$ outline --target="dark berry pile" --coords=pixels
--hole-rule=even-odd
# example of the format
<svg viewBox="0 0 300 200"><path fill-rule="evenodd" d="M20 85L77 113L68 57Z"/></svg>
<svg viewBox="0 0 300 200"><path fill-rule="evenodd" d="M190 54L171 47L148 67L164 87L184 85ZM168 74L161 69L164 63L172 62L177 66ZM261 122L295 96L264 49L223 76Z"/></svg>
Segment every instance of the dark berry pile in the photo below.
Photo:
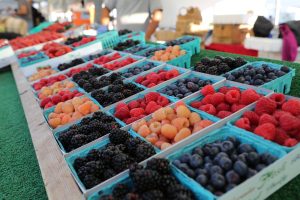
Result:
<svg viewBox="0 0 300 200"><path fill-rule="evenodd" d="M180 38L182 39L174 40L173 40L166 42L166 46L171 46L184 44L194 40L194 38Z"/></svg>
<svg viewBox="0 0 300 200"><path fill-rule="evenodd" d="M125 52L133 54L143 50L147 49L148 47L144 45L145 46L135 46L131 48L124 51Z"/></svg>
<svg viewBox="0 0 300 200"><path fill-rule="evenodd" d="M110 143L104 147L100 149L93 149L88 153L86 157L79 157L74 161L73 165L81 181L82 181L86 188L91 188L96 185L108 179L129 168L130 165L134 163L138 163L150 157L156 153L152 145L147 143L139 138L133 138L128 132L118 129L111 129L109 136Z"/></svg>
<svg viewBox="0 0 300 200"><path fill-rule="evenodd" d="M141 42L133 40L132 40L126 40L126 41L118 43L116 47L114 47L114 50L120 51L124 51L124 50L137 45Z"/></svg>
<svg viewBox="0 0 300 200"><path fill-rule="evenodd" d="M81 64L84 63L83 59L79 58L77 59L75 59L67 63L63 63L58 65L58 67L57 67L59 71L62 71L70 68Z"/></svg>
<svg viewBox="0 0 300 200"><path fill-rule="evenodd" d="M66 151L67 152L69 152L103 136L113 129L119 128L120 126L115 120L114 118L105 114L101 112L96 112L90 117L85 118L78 124L72 125L71 127L64 131L60 134L58 139L61 143Z"/></svg>
<svg viewBox="0 0 300 200"><path fill-rule="evenodd" d="M116 185L113 189L112 194L107 194L102 196L99 200L116 199L130 199L153 200L166 200L170 199L183 200L191 200L195 198L192 192L180 184L177 180L171 173L169 162L168 160L161 158L153 158L147 162L147 164L145 168L139 165L132 165L130 168L130 178L132 181L132 186L121 184Z"/></svg>
<svg viewBox="0 0 300 200"><path fill-rule="evenodd" d="M246 62L243 58L239 57L235 58L227 57L215 56L215 57L211 59L206 57L202 58L199 63L198 62L194 68L195 72L196 71L213 75L220 75L230 71L239 67L245 64L246 64Z"/></svg>
<svg viewBox="0 0 300 200"><path fill-rule="evenodd" d="M114 83L107 88L109 89L105 90L101 89L93 91L91 94L91 96L97 100L103 107L105 107L122 100L131 96L142 91L143 91L143 89L139 87L138 88L135 84L129 83L121 83L117 82L119 83Z"/></svg>
<svg viewBox="0 0 300 200"><path fill-rule="evenodd" d="M132 30L124 29L118 31L119 36L125 35L129 33L132 33Z"/></svg>
<svg viewBox="0 0 300 200"><path fill-rule="evenodd" d="M278 78L284 75L290 71L289 67L284 66L279 70L272 68L265 64L262 64L261 67L255 67L251 65L249 65L239 70L229 73L227 73L224 75L228 80L243 83L245 84L259 86Z"/></svg>
<svg viewBox="0 0 300 200"><path fill-rule="evenodd" d="M201 80L201 79L197 77L192 77L194 78L189 78L181 79L172 84L171 84L166 87L158 91L165 94L166 94L170 96L174 96L180 99L181 99L192 94L200 90L204 86L212 84L212 81L208 80Z"/></svg>
<svg viewBox="0 0 300 200"><path fill-rule="evenodd" d="M77 36L79 37L69 38L67 39L64 44L67 45L72 45L73 43L81 41L83 38L82 36Z"/></svg>
<svg viewBox="0 0 300 200"><path fill-rule="evenodd" d="M190 177L217 196L220 196L246 180L277 160L277 158L268 153L259 154L251 145L241 143L236 137L228 137L226 140L213 142L213 143L206 144L202 147L195 147L191 153L183 154L178 160L174 160L173 164Z"/></svg>
<svg viewBox="0 0 300 200"><path fill-rule="evenodd" d="M153 63L149 62L141 66L136 66L128 69L126 72L122 73L122 77L123 76L127 78L130 78L131 77L139 74L145 71L147 71L157 66Z"/></svg>
<svg viewBox="0 0 300 200"><path fill-rule="evenodd" d="M75 82L82 88L86 91L89 92L93 91L93 90L101 88L99 81L95 78L101 76L109 72L107 69L101 68L93 67L86 71L82 71L76 74L72 77L73 81Z"/></svg>
<svg viewBox="0 0 300 200"><path fill-rule="evenodd" d="M89 61L99 58L102 56L104 56L110 53L109 51L102 51L102 52L90 55L89 55L86 57L84 58L87 59Z"/></svg>
<svg viewBox="0 0 300 200"><path fill-rule="evenodd" d="M156 48L151 48L147 50L139 56L147 57L151 56L157 51L161 50L165 50L167 48L163 47L154 47Z"/></svg>

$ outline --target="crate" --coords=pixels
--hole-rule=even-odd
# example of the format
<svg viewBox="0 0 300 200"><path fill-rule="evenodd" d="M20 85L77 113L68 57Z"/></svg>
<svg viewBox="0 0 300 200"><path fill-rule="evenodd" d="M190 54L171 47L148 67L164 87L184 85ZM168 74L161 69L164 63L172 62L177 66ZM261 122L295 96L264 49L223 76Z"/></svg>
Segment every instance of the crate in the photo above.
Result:
<svg viewBox="0 0 300 200"><path fill-rule="evenodd" d="M172 161L173 161L185 153L191 152L195 147L201 147L205 145L206 144L211 143L218 140L223 140L229 137L235 137L242 143L249 144L256 149L259 154L261 154L267 152L279 159L285 156L286 154L284 151L277 147L273 145L261 140L254 137L249 136L242 131L239 130L232 127L224 126L223 128L217 129L213 131L207 135L195 141L188 146L185 147L176 151L168 156L166 157ZM207 190L205 188L198 183L193 179L189 177L184 173L180 170L179 170L186 178L190 180L190 184L196 189L200 191L205 190ZM209 192L211 196L210 200L211 199L217 199L217 197L213 195L213 194ZM240 185L243 184L249 180L253 178L253 176L242 183ZM234 191L235 189L239 187L239 184L238 186L231 191L230 192ZM275 163L271 164L272 165Z"/></svg>
<svg viewBox="0 0 300 200"><path fill-rule="evenodd" d="M280 77L276 79L266 83L258 87L261 87L272 90L272 91L286 94L290 92L290 91L292 80L295 75L296 70L290 68L290 72L285 74L285 75ZM272 68L277 69L279 70L283 65L276 64L268 62L260 61L256 62L251 62L238 68L233 70L228 73L230 73L241 70L242 69L249 65L251 65L258 68L259 67L263 64L265 64Z"/></svg>
<svg viewBox="0 0 300 200"><path fill-rule="evenodd" d="M118 32L114 30L112 31L107 32L97 35L97 39L99 39L102 43L102 45L103 49L107 49L112 48L116 46L118 44L119 40Z"/></svg>
<svg viewBox="0 0 300 200"><path fill-rule="evenodd" d="M131 40L140 41L140 44L145 44L145 32L141 32L143 31L139 32L132 32L125 35L119 36L120 41L123 42L127 40Z"/></svg>

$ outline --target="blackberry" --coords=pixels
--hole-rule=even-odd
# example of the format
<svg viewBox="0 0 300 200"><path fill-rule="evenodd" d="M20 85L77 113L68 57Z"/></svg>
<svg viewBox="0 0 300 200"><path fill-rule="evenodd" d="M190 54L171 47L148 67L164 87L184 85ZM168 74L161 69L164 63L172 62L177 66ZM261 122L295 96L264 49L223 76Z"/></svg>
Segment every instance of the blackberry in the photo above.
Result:
<svg viewBox="0 0 300 200"><path fill-rule="evenodd" d="M75 170L78 171L79 169L80 168L85 165L88 161L88 159L87 158L83 158L79 157L80 158L76 158L73 165Z"/></svg>
<svg viewBox="0 0 300 200"><path fill-rule="evenodd" d="M177 196L182 196L187 198L185 199L193 199L193 195L192 192L183 186L179 184L175 185L173 187L169 187L167 191L168 197L171 199L176 199Z"/></svg>
<svg viewBox="0 0 300 200"><path fill-rule="evenodd" d="M119 184L113 189L112 193L113 197L118 199L122 199L124 198L126 194L130 192L130 190L127 185L123 184Z"/></svg>
<svg viewBox="0 0 300 200"><path fill-rule="evenodd" d="M226 57L224 60L225 63L232 69L236 68L235 67L235 60L229 57Z"/></svg>
<svg viewBox="0 0 300 200"><path fill-rule="evenodd" d="M137 88L137 86L135 84L131 83L127 83L126 85L125 83L125 88L131 90L133 90Z"/></svg>
<svg viewBox="0 0 300 200"><path fill-rule="evenodd" d="M130 165L129 168L129 175L132 176L135 172L139 170L143 170L145 168L143 166L137 163L134 163Z"/></svg>
<svg viewBox="0 0 300 200"><path fill-rule="evenodd" d="M93 86L89 83L85 83L83 86L83 89L88 92L91 92L93 90Z"/></svg>
<svg viewBox="0 0 300 200"><path fill-rule="evenodd" d="M113 169L117 172L121 172L125 170L126 169L128 169L131 162L132 162L129 156L123 153L119 154L117 154L117 155L113 157L112 162Z"/></svg>
<svg viewBox="0 0 300 200"><path fill-rule="evenodd" d="M70 143L70 145L73 147L70 149L67 150L69 151L84 145L85 143L86 145L87 136L82 134L76 134L78 135L74 135L71 140Z"/></svg>
<svg viewBox="0 0 300 200"><path fill-rule="evenodd" d="M206 73L206 71L210 68L208 66L201 63L200 63L196 64L196 65L194 69L194 70L199 72Z"/></svg>
<svg viewBox="0 0 300 200"><path fill-rule="evenodd" d="M129 133L126 131L119 129L115 129L111 130L111 131L109 135L110 142L114 144L121 144L126 143L127 140L131 137Z"/></svg>
<svg viewBox="0 0 300 200"><path fill-rule="evenodd" d="M216 66L220 65L222 61L218 59L211 59L209 64L210 68L212 66Z"/></svg>
<svg viewBox="0 0 300 200"><path fill-rule="evenodd" d="M213 66L209 68L206 72L208 74L214 75L218 75L219 73L218 68L215 66Z"/></svg>
<svg viewBox="0 0 300 200"><path fill-rule="evenodd" d="M147 163L146 169L149 169L154 170L161 174L170 174L171 168L170 170L169 161L167 159L161 158L154 158L150 160Z"/></svg>
<svg viewBox="0 0 300 200"><path fill-rule="evenodd" d="M134 155L139 144L143 143L143 141L136 137L137 138L130 138L124 143L126 147L127 152L132 155Z"/></svg>
<svg viewBox="0 0 300 200"><path fill-rule="evenodd" d="M89 82L85 81L87 80L81 79L77 81L73 79L80 87L82 87L87 83Z"/></svg>
<svg viewBox="0 0 300 200"><path fill-rule="evenodd" d="M145 191L154 189L158 188L158 184L160 181L160 176L158 172L151 170L147 170L143 169L145 170L136 170L133 174L132 172L131 177L133 184L138 191L141 192L145 192Z"/></svg>
<svg viewBox="0 0 300 200"><path fill-rule="evenodd" d="M178 184L178 183L175 177L171 175L163 175L160 181L161 181L160 183L160 187L164 189L165 190L169 189L167 188L169 187L173 187L173 186Z"/></svg>
<svg viewBox="0 0 300 200"><path fill-rule="evenodd" d="M150 157L156 153L152 145L151 145L147 143L142 143L144 144L139 144L137 148L136 147L135 157L137 162L140 162Z"/></svg>
<svg viewBox="0 0 300 200"><path fill-rule="evenodd" d="M90 150L85 158L90 161L93 161L94 159L94 161L99 159L99 151L97 149L94 149Z"/></svg>
<svg viewBox="0 0 300 200"><path fill-rule="evenodd" d="M93 175L86 175L83 179L82 181L86 188L88 189L93 187L101 182L101 180Z"/></svg>
<svg viewBox="0 0 300 200"><path fill-rule="evenodd" d="M234 64L236 68L246 64L247 62L242 58L241 57L237 57L236 59L235 57Z"/></svg>
<svg viewBox="0 0 300 200"><path fill-rule="evenodd" d="M123 200L140 200L140 198L138 194L134 193L130 193L126 194L126 195Z"/></svg>
<svg viewBox="0 0 300 200"><path fill-rule="evenodd" d="M85 117L87 118L83 118L80 123L82 125L87 125L91 122L91 118L89 117Z"/></svg>
<svg viewBox="0 0 300 200"><path fill-rule="evenodd" d="M222 63L217 66L217 67L219 74L225 73L231 70L231 69L226 63Z"/></svg>
<svg viewBox="0 0 300 200"><path fill-rule="evenodd" d="M106 169L103 173L103 179L106 180L107 180L116 175L118 174L112 169Z"/></svg>
<svg viewBox="0 0 300 200"><path fill-rule="evenodd" d="M204 65L209 66L210 62L210 59L207 57L205 57L201 59L200 62Z"/></svg>
<svg viewBox="0 0 300 200"><path fill-rule="evenodd" d="M164 195L162 191L155 189L157 190L152 190L144 192L142 195L142 199L145 200L163 200L165 199Z"/></svg>

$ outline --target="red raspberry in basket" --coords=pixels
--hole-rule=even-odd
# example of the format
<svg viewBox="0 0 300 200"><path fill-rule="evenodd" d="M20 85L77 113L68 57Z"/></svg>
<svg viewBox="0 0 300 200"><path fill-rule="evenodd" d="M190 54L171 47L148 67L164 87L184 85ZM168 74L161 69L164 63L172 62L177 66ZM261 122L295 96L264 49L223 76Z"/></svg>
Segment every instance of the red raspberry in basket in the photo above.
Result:
<svg viewBox="0 0 300 200"><path fill-rule="evenodd" d="M150 92L146 94L144 98L145 98L145 102L148 103L152 101L155 101L155 103L160 95L159 93L155 92Z"/></svg>
<svg viewBox="0 0 300 200"><path fill-rule="evenodd" d="M247 89L247 90L241 92L240 104L248 105L256 101L261 97L255 90L251 89Z"/></svg>
<svg viewBox="0 0 300 200"><path fill-rule="evenodd" d="M235 90L231 90L229 91L225 94L225 98L226 102L228 102L230 104L238 103L240 99L240 92L239 92Z"/></svg>
<svg viewBox="0 0 300 200"><path fill-rule="evenodd" d="M278 108L280 108L285 101L286 101L285 95L280 93L275 93L271 95L270 98L271 99L277 103Z"/></svg>
<svg viewBox="0 0 300 200"><path fill-rule="evenodd" d="M280 117L279 122L280 126L283 130L288 131L300 129L300 119L299 119L296 117L290 114L285 114Z"/></svg>
<svg viewBox="0 0 300 200"><path fill-rule="evenodd" d="M194 108L199 109L199 107L203 105L201 101L194 101L193 103L192 101L190 105Z"/></svg>
<svg viewBox="0 0 300 200"><path fill-rule="evenodd" d="M225 96L223 93L218 92L216 93L215 93L212 95L210 101L211 99L211 104L213 104L215 106L219 105L219 104L224 102Z"/></svg>
<svg viewBox="0 0 300 200"><path fill-rule="evenodd" d="M268 114L263 114L262 116L261 114L259 121L259 125L261 125L267 123L271 123L276 126L278 125L278 121L275 119L276 118Z"/></svg>
<svg viewBox="0 0 300 200"><path fill-rule="evenodd" d="M255 128L254 133L268 140L274 140L276 135L276 128L273 124L269 123L264 123L266 124L259 125L259 126Z"/></svg>
<svg viewBox="0 0 300 200"><path fill-rule="evenodd" d="M127 118L130 117L130 113L128 109L126 107L122 107L117 110L116 111L114 115L115 117L120 119L122 120Z"/></svg>
<svg viewBox="0 0 300 200"><path fill-rule="evenodd" d="M221 118L222 119L227 117L231 115L232 113L233 112L225 111L220 111L219 113L218 111L217 117Z"/></svg>
<svg viewBox="0 0 300 200"><path fill-rule="evenodd" d="M159 73L160 80L165 81L166 79L166 72L163 72Z"/></svg>
<svg viewBox="0 0 300 200"><path fill-rule="evenodd" d="M155 83L155 84L159 82L160 80L160 76L158 74L154 73L151 73L147 75L146 78L146 79L150 81L150 83Z"/></svg>
<svg viewBox="0 0 300 200"><path fill-rule="evenodd" d="M57 104L60 102L61 102L61 96L59 95L55 95L51 97L51 99L52 103L56 105Z"/></svg>
<svg viewBox="0 0 300 200"><path fill-rule="evenodd" d="M136 117L130 117L132 118L128 118L125 122L126 124L130 124L138 120L140 118Z"/></svg>
<svg viewBox="0 0 300 200"><path fill-rule="evenodd" d="M151 83L150 82L149 80L145 80L141 82L142 85L147 86Z"/></svg>
<svg viewBox="0 0 300 200"><path fill-rule="evenodd" d="M231 112L235 113L236 112L240 110L245 107L245 105L239 104L233 104L231 107Z"/></svg>
<svg viewBox="0 0 300 200"><path fill-rule="evenodd" d="M219 104L218 104L216 108L218 112L219 111L231 111L231 106L224 102L223 102Z"/></svg>
<svg viewBox="0 0 300 200"><path fill-rule="evenodd" d="M248 118L242 118L238 119L235 123L235 127L236 126L243 129L250 131L251 130L251 126L250 122Z"/></svg>
<svg viewBox="0 0 300 200"><path fill-rule="evenodd" d="M212 85L207 85L203 87L200 91L203 96L206 96L210 94L214 94L215 92L215 90Z"/></svg>
<svg viewBox="0 0 300 200"><path fill-rule="evenodd" d="M295 129L289 131L287 131L287 134L292 137L297 139L298 140L300 136L300 134L299 130Z"/></svg>
<svg viewBox="0 0 300 200"><path fill-rule="evenodd" d="M140 76L136 78L135 82L139 83L140 84L144 81L144 77L142 76Z"/></svg>
<svg viewBox="0 0 300 200"><path fill-rule="evenodd" d="M201 103L205 105L206 104L211 104L211 100L212 94L209 94L207 95L203 98L201 102L203 102Z"/></svg>
<svg viewBox="0 0 300 200"><path fill-rule="evenodd" d="M116 110L119 110L121 107L125 107L129 112L129 109L126 103L122 102L118 103L116 106Z"/></svg>
<svg viewBox="0 0 300 200"><path fill-rule="evenodd" d="M298 144L298 141L296 139L292 138L287 138L289 139L285 140L283 145L288 147L292 147Z"/></svg>
<svg viewBox="0 0 300 200"><path fill-rule="evenodd" d="M157 103L163 107L169 104L169 100L165 97L163 96L159 96L157 99Z"/></svg>
<svg viewBox="0 0 300 200"><path fill-rule="evenodd" d="M145 114L145 110L142 108L134 108L130 110L130 116L133 117L139 117L140 115L144 115Z"/></svg>
<svg viewBox="0 0 300 200"><path fill-rule="evenodd" d="M289 100L282 105L282 110L288 112L292 113L295 117L296 116L300 115L300 101L295 99L291 99Z"/></svg>
<svg viewBox="0 0 300 200"><path fill-rule="evenodd" d="M229 90L234 90L240 93L241 95L241 90L237 87L230 87Z"/></svg>
<svg viewBox="0 0 300 200"><path fill-rule="evenodd" d="M161 108L163 106L158 105L156 102L152 101L148 103L145 109L146 113L149 114L150 114Z"/></svg>
<svg viewBox="0 0 300 200"><path fill-rule="evenodd" d="M253 125L258 125L260 117L254 112L252 111L246 111L243 115L243 117L248 118L252 126Z"/></svg>
<svg viewBox="0 0 300 200"><path fill-rule="evenodd" d="M201 106L199 109L212 115L216 115L217 113L216 108L211 104L208 104Z"/></svg>
<svg viewBox="0 0 300 200"><path fill-rule="evenodd" d="M277 106L276 102L268 98L264 97L260 98L256 105L255 110L255 112L259 115L261 115L265 113L270 114L274 114L272 113L276 110Z"/></svg>
<svg viewBox="0 0 300 200"><path fill-rule="evenodd" d="M280 110L276 110L273 114L273 115L277 121L278 120L279 120L282 115L287 114L291 114L291 113Z"/></svg>
<svg viewBox="0 0 300 200"><path fill-rule="evenodd" d="M285 141L286 140L290 138L284 130L279 128L276 128L276 131L275 142L279 144L283 145Z"/></svg>
<svg viewBox="0 0 300 200"><path fill-rule="evenodd" d="M50 102L51 102L51 98L50 97L46 97L48 98L43 99L40 104L40 105L43 109L46 105L47 104Z"/></svg>
<svg viewBox="0 0 300 200"><path fill-rule="evenodd" d="M156 83L151 83L146 86L149 88L151 88L157 85Z"/></svg>
<svg viewBox="0 0 300 200"><path fill-rule="evenodd" d="M219 91L220 92L224 94L226 94L230 89L228 87L224 86L220 88Z"/></svg>
<svg viewBox="0 0 300 200"><path fill-rule="evenodd" d="M130 101L132 102L128 103L128 106L130 110L136 108L140 107L140 103L138 101L134 100L135 101Z"/></svg>
<svg viewBox="0 0 300 200"><path fill-rule="evenodd" d="M167 71L165 77L167 80L171 79L178 76L179 74L178 70L174 69L173 70Z"/></svg>

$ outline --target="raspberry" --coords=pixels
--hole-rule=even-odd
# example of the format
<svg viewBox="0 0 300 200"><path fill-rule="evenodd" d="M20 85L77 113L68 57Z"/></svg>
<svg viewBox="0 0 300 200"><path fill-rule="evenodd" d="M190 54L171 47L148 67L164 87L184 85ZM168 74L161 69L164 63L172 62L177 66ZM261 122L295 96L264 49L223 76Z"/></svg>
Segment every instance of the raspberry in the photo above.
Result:
<svg viewBox="0 0 300 200"><path fill-rule="evenodd" d="M141 84L145 86L147 86L151 83L150 82L149 80L145 80L140 83Z"/></svg>
<svg viewBox="0 0 300 200"><path fill-rule="evenodd" d="M211 104L213 104L215 106L219 105L219 104L224 102L225 96L223 93L218 92L218 93L213 94L211 97Z"/></svg>
<svg viewBox="0 0 300 200"><path fill-rule="evenodd" d="M252 125L256 125L254 126L258 125L259 121L259 117L255 112L251 111L246 111L243 115L243 117L248 118L251 124Z"/></svg>
<svg viewBox="0 0 300 200"><path fill-rule="evenodd" d="M295 130L300 128L300 119L297 118L290 114L285 114L281 116L279 120L280 124L280 126L283 130L288 131Z"/></svg>
<svg viewBox="0 0 300 200"><path fill-rule="evenodd" d="M270 98L271 99L276 102L278 107L280 108L286 100L285 95L280 93L275 93L271 95Z"/></svg>
<svg viewBox="0 0 300 200"><path fill-rule="evenodd" d="M240 105L238 104L233 104L231 107L231 112L235 113L236 112L240 110L246 106L241 104Z"/></svg>
<svg viewBox="0 0 300 200"><path fill-rule="evenodd" d="M276 133L275 142L281 145L283 145L285 141L285 139L286 141L289 137L283 129L277 128L276 129Z"/></svg>
<svg viewBox="0 0 300 200"><path fill-rule="evenodd" d="M227 104L223 102L219 104L218 104L216 108L218 112L219 111L231 111L231 107Z"/></svg>
<svg viewBox="0 0 300 200"><path fill-rule="evenodd" d="M152 87L156 86L156 83L151 83L147 85L148 88L152 88Z"/></svg>
<svg viewBox="0 0 300 200"><path fill-rule="evenodd" d="M203 105L200 101L193 101L195 102L191 102L190 106L192 106L194 108L199 109L199 107Z"/></svg>
<svg viewBox="0 0 300 200"><path fill-rule="evenodd" d="M233 112L225 111L220 111L219 113L218 111L217 117L221 118L222 119L227 117L231 115L232 113Z"/></svg>
<svg viewBox="0 0 300 200"><path fill-rule="evenodd" d="M125 122L126 124L130 124L134 122L140 118L137 117L130 117L132 118L128 118Z"/></svg>
<svg viewBox="0 0 300 200"><path fill-rule="evenodd" d="M278 125L278 123L276 119L272 116L268 114L263 114L262 116L261 114L259 121L259 125L261 125L267 123L271 123L276 126Z"/></svg>
<svg viewBox="0 0 300 200"><path fill-rule="evenodd" d="M152 101L148 103L145 109L145 112L148 114L150 114L157 110L161 108L163 106L158 105L156 102Z"/></svg>
<svg viewBox="0 0 300 200"><path fill-rule="evenodd" d="M288 130L287 134L292 137L297 139L298 137L299 139L300 133L297 129L294 129L289 131Z"/></svg>
<svg viewBox="0 0 300 200"><path fill-rule="evenodd" d="M118 103L116 106L116 110L119 110L121 107L125 107L129 112L129 109L126 103L122 102Z"/></svg>
<svg viewBox="0 0 300 200"><path fill-rule="evenodd" d="M117 110L116 111L114 115L115 117L120 119L122 120L126 118L130 117L130 115L129 110L124 107L122 107Z"/></svg>
<svg viewBox="0 0 300 200"><path fill-rule="evenodd" d="M169 100L165 97L163 96L159 96L156 102L163 107L169 104Z"/></svg>
<svg viewBox="0 0 300 200"><path fill-rule="evenodd" d="M225 95L225 99L228 103L233 104L239 102L240 98L240 93L238 91L234 90L232 90L228 91Z"/></svg>
<svg viewBox="0 0 300 200"><path fill-rule="evenodd" d="M160 82L160 76L158 74L154 73L152 75L152 73L146 76L147 81L148 80L152 83L156 83L154 84L158 83L159 80Z"/></svg>
<svg viewBox="0 0 300 200"><path fill-rule="evenodd" d="M291 114L291 113L280 110L276 110L273 114L273 115L277 121L278 120L279 120L282 115L287 114Z"/></svg>
<svg viewBox="0 0 300 200"><path fill-rule="evenodd" d="M166 72L162 72L160 73L159 74L160 80L161 80L165 81L166 79Z"/></svg>
<svg viewBox="0 0 300 200"><path fill-rule="evenodd" d="M206 96L210 94L214 94L215 92L215 90L212 85L208 85L204 86L201 90L202 91L200 91L203 96Z"/></svg>
<svg viewBox="0 0 300 200"><path fill-rule="evenodd" d="M272 113L276 110L277 106L276 102L268 98L264 97L262 97L257 103L255 108L255 112L259 115L261 115L265 113L270 114L274 114Z"/></svg>
<svg viewBox="0 0 300 200"><path fill-rule="evenodd" d="M274 140L276 135L276 128L273 124L269 123L264 123L266 124L263 124L255 128L254 133L268 140Z"/></svg>
<svg viewBox="0 0 300 200"><path fill-rule="evenodd" d="M140 107L145 109L147 105L144 100L140 102Z"/></svg>
<svg viewBox="0 0 300 200"><path fill-rule="evenodd" d="M201 102L203 102L201 103L205 105L206 104L211 104L211 100L212 94L209 94L207 95L203 98Z"/></svg>
<svg viewBox="0 0 300 200"><path fill-rule="evenodd" d="M48 104L50 101L51 103L51 98L50 97L46 97L48 98L43 99L40 104L40 105L43 109L47 103Z"/></svg>
<svg viewBox="0 0 300 200"><path fill-rule="evenodd" d="M134 100L135 101L130 101L132 102L128 103L128 106L130 110L136 108L140 107L140 103L138 101Z"/></svg>
<svg viewBox="0 0 300 200"><path fill-rule="evenodd" d="M235 123L235 127L236 126L243 129L250 131L251 129L251 127L250 122L248 118L242 118L238 119Z"/></svg>
<svg viewBox="0 0 300 200"><path fill-rule="evenodd" d="M241 93L241 97L240 102L241 104L248 105L256 101L260 98L260 96L255 90L251 89L248 89L246 90Z"/></svg>
<svg viewBox="0 0 300 200"><path fill-rule="evenodd" d="M215 107L211 104L207 104L202 106L199 108L199 109L212 115L216 115L216 111L217 112Z"/></svg>
<svg viewBox="0 0 300 200"><path fill-rule="evenodd" d="M292 147L298 144L298 141L296 139L292 138L289 138L285 140L283 145L288 147Z"/></svg>
<svg viewBox="0 0 300 200"><path fill-rule="evenodd" d="M166 71L166 76L165 76L167 80L171 79L179 75L179 73L176 69L172 69L174 70L171 70L167 72Z"/></svg>
<svg viewBox="0 0 300 200"><path fill-rule="evenodd" d="M142 108L135 108L131 110L130 111L130 116L133 117L139 117L139 116L144 114L145 112L146 111Z"/></svg>
<svg viewBox="0 0 300 200"><path fill-rule="evenodd" d="M140 76L136 78L135 82L139 83L140 84L144 81L144 77L142 76Z"/></svg>
<svg viewBox="0 0 300 200"><path fill-rule="evenodd" d="M148 92L150 93L146 94L144 98L145 98L145 102L148 103L152 101L155 101L155 103L160 95L159 93L155 92Z"/></svg>
<svg viewBox="0 0 300 200"><path fill-rule="evenodd" d="M236 91L241 94L241 90L239 88L235 87L232 87L228 88L230 92L232 90Z"/></svg>
<svg viewBox="0 0 300 200"><path fill-rule="evenodd" d="M225 86L224 86L220 88L219 91L220 92L224 94L226 94L229 90L229 88Z"/></svg>
<svg viewBox="0 0 300 200"><path fill-rule="evenodd" d="M300 102L299 100L291 99L289 100L282 105L282 110L288 112L292 113L295 117L296 116L300 115Z"/></svg>

